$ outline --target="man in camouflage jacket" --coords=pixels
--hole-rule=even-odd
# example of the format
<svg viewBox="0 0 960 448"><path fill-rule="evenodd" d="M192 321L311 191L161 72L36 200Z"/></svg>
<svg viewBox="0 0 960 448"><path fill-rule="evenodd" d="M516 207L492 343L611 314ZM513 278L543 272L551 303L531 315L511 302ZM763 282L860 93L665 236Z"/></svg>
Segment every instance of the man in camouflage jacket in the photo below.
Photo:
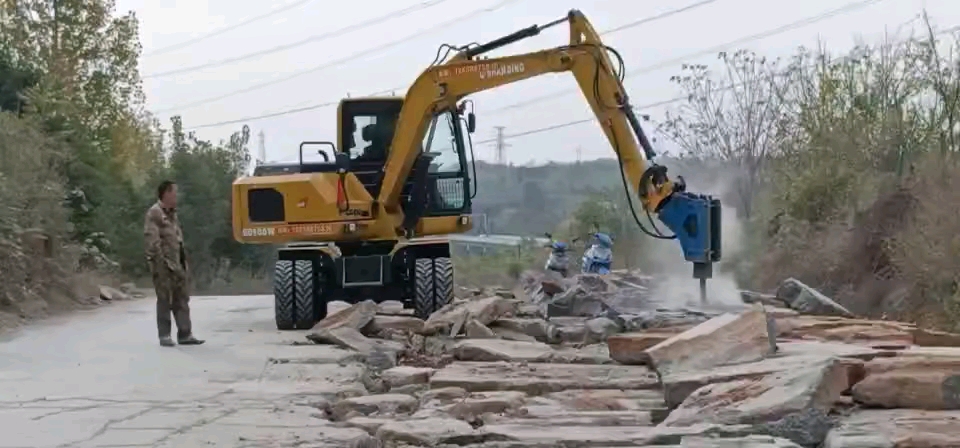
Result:
<svg viewBox="0 0 960 448"><path fill-rule="evenodd" d="M178 343L182 345L198 345L205 342L194 337L192 332L189 305L188 280L188 270L183 243L183 236L176 212L177 188L172 181L164 181L159 186L157 192L158 202L148 209L145 218L144 230L147 261L150 267L157 298L157 321L160 344L167 347L175 345L171 337L171 313L176 322Z"/></svg>

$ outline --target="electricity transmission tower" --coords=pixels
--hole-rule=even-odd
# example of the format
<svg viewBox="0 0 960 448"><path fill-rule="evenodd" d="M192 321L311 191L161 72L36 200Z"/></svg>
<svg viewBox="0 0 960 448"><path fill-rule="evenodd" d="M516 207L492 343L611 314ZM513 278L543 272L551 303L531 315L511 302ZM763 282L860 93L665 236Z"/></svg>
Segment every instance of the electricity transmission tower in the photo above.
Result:
<svg viewBox="0 0 960 448"><path fill-rule="evenodd" d="M258 135L258 148L257 165L263 164L266 160L265 135L265 133L261 130Z"/></svg>
<svg viewBox="0 0 960 448"><path fill-rule="evenodd" d="M495 126L496 134L494 145L495 151L495 163L499 165L506 165L506 156L505 152L506 148L510 147L511 145L505 142L505 126Z"/></svg>

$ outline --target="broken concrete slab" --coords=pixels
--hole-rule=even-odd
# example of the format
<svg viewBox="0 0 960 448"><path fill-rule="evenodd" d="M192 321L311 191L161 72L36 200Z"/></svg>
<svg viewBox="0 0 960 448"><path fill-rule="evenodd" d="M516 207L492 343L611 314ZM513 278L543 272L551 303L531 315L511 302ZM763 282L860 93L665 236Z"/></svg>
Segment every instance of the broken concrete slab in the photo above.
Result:
<svg viewBox="0 0 960 448"><path fill-rule="evenodd" d="M745 426L698 425L694 427L670 428L643 426L593 426L589 425L579 426L545 426L534 420L528 424L519 419L517 423L484 425L484 430L492 436L517 442L504 444L490 443L489 447L525 446L536 447L576 446L593 447L634 446L658 446L682 443L683 437L696 436L725 438L730 437L741 437L749 435L750 428ZM524 445L516 444L521 441Z"/></svg>
<svg viewBox="0 0 960 448"><path fill-rule="evenodd" d="M524 442L528 444L550 444L554 446L636 446L657 432L653 428L645 426L557 426L548 426L540 424L537 420L529 421L517 420L509 423L485 425L484 430L503 439Z"/></svg>
<svg viewBox="0 0 960 448"><path fill-rule="evenodd" d="M469 338L480 338L493 339L497 338L497 334L485 325L477 320L472 318L467 320L464 326L464 334Z"/></svg>
<svg viewBox="0 0 960 448"><path fill-rule="evenodd" d="M424 321L413 316L391 315L376 315L364 330L368 334L375 334L385 330L389 330L406 332L419 333L423 330Z"/></svg>
<svg viewBox="0 0 960 448"><path fill-rule="evenodd" d="M609 350L606 344L600 343L581 346L580 348L562 347L556 350L549 358L539 360L543 362L581 364L608 364L613 362L609 355Z"/></svg>
<svg viewBox="0 0 960 448"><path fill-rule="evenodd" d="M536 338L527 334L515 331L507 328L492 326L490 328L498 338L502 339L515 341L534 342L539 342Z"/></svg>
<svg viewBox="0 0 960 448"><path fill-rule="evenodd" d="M899 345L908 346L913 344L914 336L909 332L898 329L886 328L873 325L852 325L824 330L820 333L825 340L830 341L839 341L847 343L862 343L870 345Z"/></svg>
<svg viewBox="0 0 960 448"><path fill-rule="evenodd" d="M570 389L656 389L659 385L656 376L650 369L640 366L600 365L582 364L512 364L504 362L454 362L439 370L432 376L430 382L431 388L458 387L471 392L506 390L522 391L530 395L538 395Z"/></svg>
<svg viewBox="0 0 960 448"><path fill-rule="evenodd" d="M948 371L921 371L904 369L885 373L870 375L853 387L852 394L856 402L869 407L890 408L904 408L934 410L960 410L960 370Z"/></svg>
<svg viewBox="0 0 960 448"><path fill-rule="evenodd" d="M313 328L318 331L323 329L330 330L343 327L347 327L355 330L359 330L367 326L377 313L378 305L372 300L366 300L332 313L317 323Z"/></svg>
<svg viewBox="0 0 960 448"><path fill-rule="evenodd" d="M586 411L609 410L631 410L635 411L650 410L659 410L665 407L663 395L659 390L638 390L592 389L583 390L572 389L546 394L542 398L555 402L550 404L567 410Z"/></svg>
<svg viewBox="0 0 960 448"><path fill-rule="evenodd" d="M448 407L446 410L450 415L461 420L470 421L484 414L489 413L499 414L510 413L519 409L526 402L526 394L518 391L496 391L488 392L474 393L467 397Z"/></svg>
<svg viewBox="0 0 960 448"><path fill-rule="evenodd" d="M788 278L781 283L776 292L776 298L788 304L790 308L805 314L812 314L849 317L854 317L854 314L836 302L816 290L794 278Z"/></svg>
<svg viewBox="0 0 960 448"><path fill-rule="evenodd" d="M913 346L900 350L896 351L895 357L906 358L911 357L934 358L960 358L960 347L925 346Z"/></svg>
<svg viewBox="0 0 960 448"><path fill-rule="evenodd" d="M421 446L436 446L442 444L464 445L472 443L481 443L489 438L485 431L474 429L471 425L464 421L452 418L429 417L421 419L389 422L379 427L376 433L377 438L388 443L406 443Z"/></svg>
<svg viewBox="0 0 960 448"><path fill-rule="evenodd" d="M600 293L616 290L618 288L602 276L590 274L581 274L564 281L564 291L550 294L544 299L547 315L551 317L560 316L570 316L593 317L599 315L610 308L603 300Z"/></svg>
<svg viewBox="0 0 960 448"><path fill-rule="evenodd" d="M884 351L861 345L819 341L801 341L790 340L786 341L778 342L778 355L783 356L809 355L828 356L859 359L867 361L879 357L888 355Z"/></svg>
<svg viewBox="0 0 960 448"><path fill-rule="evenodd" d="M792 356L776 356L756 362L724 366L705 371L679 372L661 377L666 402L669 408L676 408L691 394L696 390L708 384L721 383L745 379L751 379L786 370L801 369L805 366L823 361L825 357L821 355L796 355Z"/></svg>
<svg viewBox="0 0 960 448"><path fill-rule="evenodd" d="M621 312L617 317L617 321L622 322L622 326L626 332L655 329L661 330L666 329L679 329L681 333L722 313L712 312L708 313L696 310L686 309L655 309L657 310Z"/></svg>
<svg viewBox="0 0 960 448"><path fill-rule="evenodd" d="M864 365L864 378L854 386L851 392L855 401L869 407L890 408L904 408L934 410L960 410L960 358L950 358L898 357L874 359Z"/></svg>
<svg viewBox="0 0 960 448"><path fill-rule="evenodd" d="M823 448L943 448L960 446L960 411L930 411L903 409L893 410L859 410L841 419L838 425L830 431L823 444Z"/></svg>
<svg viewBox="0 0 960 448"><path fill-rule="evenodd" d="M676 335L676 333L670 332L647 331L614 335L607 339L607 343L610 357L615 361L621 364L630 365L643 365L650 364L650 360L646 352L646 350Z"/></svg>
<svg viewBox="0 0 960 448"><path fill-rule="evenodd" d="M913 326L905 323L819 316L803 315L799 316L777 319L779 333L780 337L801 338L811 340L839 341L851 343L874 345L880 344L891 345L912 345L915 339Z"/></svg>
<svg viewBox="0 0 960 448"><path fill-rule="evenodd" d="M763 435L752 435L743 437L727 438L701 437L683 437L680 445L660 448L801 448L801 446L787 439Z"/></svg>
<svg viewBox="0 0 960 448"><path fill-rule="evenodd" d="M846 365L833 358L826 358L817 363L805 365L801 368L785 370L760 377L707 385L695 391L676 409L671 412L662 425L667 426L686 426L702 423L733 424L756 424L776 421L809 409L818 410L826 414L849 386Z"/></svg>
<svg viewBox="0 0 960 448"><path fill-rule="evenodd" d="M937 371L960 372L960 350L953 356L919 355L910 355L891 357L877 358L865 363L864 368L866 375L872 375L904 370L917 371Z"/></svg>
<svg viewBox="0 0 960 448"><path fill-rule="evenodd" d="M536 318L500 318L488 326L493 330L499 333L500 329L507 330L528 335L541 342L548 343L552 343L557 342L557 328L552 324L542 319Z"/></svg>
<svg viewBox="0 0 960 448"><path fill-rule="evenodd" d="M420 399L424 402L427 402L435 400L441 402L465 398L469 393L464 389L457 387L444 387L427 390Z"/></svg>
<svg viewBox="0 0 960 448"><path fill-rule="evenodd" d="M513 314L518 306L517 302L497 296L492 296L486 298L461 302L446 305L431 315L424 324L423 333L428 334L435 334L439 332L448 331L454 326L461 325L469 318L475 319L481 323L486 325L502 317Z"/></svg>
<svg viewBox="0 0 960 448"><path fill-rule="evenodd" d="M306 336L307 339L315 343L322 344L331 344L336 345L342 348L350 349L364 354L371 353L375 351L389 351L398 352L404 348L403 344L395 341L391 341L367 338L359 331L347 325L343 325L330 329L319 329Z"/></svg>
<svg viewBox="0 0 960 448"><path fill-rule="evenodd" d="M391 415L399 413L408 414L415 412L420 402L415 398L409 395L401 394L380 394L378 395L368 395L349 398L341 400L334 404L332 408L332 413L335 420L343 420L352 413L368 416L372 414L385 415Z"/></svg>
<svg viewBox="0 0 960 448"><path fill-rule="evenodd" d="M698 371L728 364L754 362L771 355L771 337L768 333L768 322L764 308L760 305L755 305L751 310L738 314L723 314L647 349L646 354L658 372L662 376L684 371Z"/></svg>
<svg viewBox="0 0 960 448"><path fill-rule="evenodd" d="M767 306L780 308L784 308L788 306L786 302L777 298L776 295L768 294L744 290L740 290L740 297L743 302L749 304L760 303Z"/></svg>
<svg viewBox="0 0 960 448"><path fill-rule="evenodd" d="M457 343L454 348L454 355L456 359L463 361L513 361L544 362L548 361L555 351L551 346L540 342L529 342L494 339L466 339Z"/></svg>
<svg viewBox="0 0 960 448"><path fill-rule="evenodd" d="M381 378L392 388L415 384L427 384L435 369L423 367L405 366L399 366L386 370L381 373Z"/></svg>
<svg viewBox="0 0 960 448"><path fill-rule="evenodd" d="M912 334L914 338L914 344L919 346L938 347L960 347L960 334L926 329L917 328L912 330Z"/></svg>
<svg viewBox="0 0 960 448"><path fill-rule="evenodd" d="M369 434L375 434L379 427L394 420L387 417L377 417L357 416L348 419L344 422L345 426L357 428L364 430Z"/></svg>
<svg viewBox="0 0 960 448"><path fill-rule="evenodd" d="M587 331L585 343L591 344L589 343L605 342L609 337L621 332L621 328L619 324L608 318L604 317L598 317L586 321L584 325Z"/></svg>
<svg viewBox="0 0 960 448"><path fill-rule="evenodd" d="M781 319L795 317L802 315L800 313L794 310L787 308L774 307L767 305L764 306L768 316L774 319Z"/></svg>

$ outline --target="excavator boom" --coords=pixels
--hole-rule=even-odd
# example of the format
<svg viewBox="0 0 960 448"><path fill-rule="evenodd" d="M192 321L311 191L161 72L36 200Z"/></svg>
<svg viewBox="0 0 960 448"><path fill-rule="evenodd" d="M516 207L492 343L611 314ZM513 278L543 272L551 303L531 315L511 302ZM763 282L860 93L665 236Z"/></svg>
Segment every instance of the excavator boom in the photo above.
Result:
<svg viewBox="0 0 960 448"><path fill-rule="evenodd" d="M419 159L431 159L431 154L421 151L421 139L434 116L456 108L459 101L468 95L550 73L571 72L602 128L619 161L624 185L636 193L650 224L649 228L642 223L631 201L631 213L644 232L655 238L678 240L686 260L694 263L694 276L703 280L712 276L712 263L720 260L720 202L712 197L687 193L681 178L676 183L668 178L666 167L652 163L655 153L634 112L622 81L609 55L613 53L619 61L619 54L602 43L599 35L581 12L572 9L565 18L540 26L532 26L482 45L464 48L448 62L427 68L408 90L398 119L390 156L386 162L378 201L389 211L398 210L401 191L405 181ZM514 42L536 35L545 29L563 23L569 23L570 39L569 45L518 55L477 59L481 55ZM651 217L655 213L674 234L669 236L659 233Z"/></svg>

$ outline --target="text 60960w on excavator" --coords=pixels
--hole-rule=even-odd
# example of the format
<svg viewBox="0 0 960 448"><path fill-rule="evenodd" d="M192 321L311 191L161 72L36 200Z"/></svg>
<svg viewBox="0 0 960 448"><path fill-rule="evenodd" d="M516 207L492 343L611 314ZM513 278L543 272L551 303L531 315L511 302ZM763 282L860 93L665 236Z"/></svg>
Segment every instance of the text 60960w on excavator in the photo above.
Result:
<svg viewBox="0 0 960 448"><path fill-rule="evenodd" d="M651 238L678 239L684 258L693 263L694 277L701 279L701 293L712 274L712 264L720 259L720 200L686 192L682 178L669 180L665 167L653 163L654 152L630 104L623 83L623 63L617 51L604 45L583 14L574 9L563 18L541 26L532 26L490 42L459 47L443 45L450 59L437 60L421 73L403 97L350 98L342 100L338 109L338 142L304 142L300 147L300 163L261 165L252 176L235 180L232 191L233 237L242 243L281 244L274 275L276 325L280 329L309 328L326 315L326 304L332 300L398 300L424 318L453 299L453 271L447 234L471 230L471 200L477 192L470 137L476 126L476 118L465 96L549 73L568 72L574 76L618 158L624 189L635 191L650 227L642 222L632 200L628 200L634 220ZM477 59L479 56L562 23L569 24L570 40L567 45L524 54ZM333 151L318 150L319 161L304 161L304 149L312 143L329 147ZM653 223L654 213L674 234L662 235Z"/></svg>

